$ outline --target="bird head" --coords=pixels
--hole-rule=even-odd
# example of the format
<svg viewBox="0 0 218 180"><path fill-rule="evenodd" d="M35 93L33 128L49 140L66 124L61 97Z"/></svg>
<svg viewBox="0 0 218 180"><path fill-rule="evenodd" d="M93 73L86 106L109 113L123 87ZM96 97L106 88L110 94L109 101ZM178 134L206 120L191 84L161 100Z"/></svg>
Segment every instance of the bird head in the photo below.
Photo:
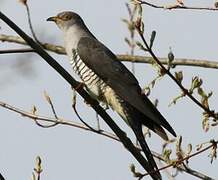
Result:
<svg viewBox="0 0 218 180"><path fill-rule="evenodd" d="M71 26L74 25L78 25L83 24L83 21L80 16L76 13L69 11L65 11L60 13L55 16L51 17L48 18L47 21L52 21L56 23L58 27L62 30L66 30L67 29Z"/></svg>

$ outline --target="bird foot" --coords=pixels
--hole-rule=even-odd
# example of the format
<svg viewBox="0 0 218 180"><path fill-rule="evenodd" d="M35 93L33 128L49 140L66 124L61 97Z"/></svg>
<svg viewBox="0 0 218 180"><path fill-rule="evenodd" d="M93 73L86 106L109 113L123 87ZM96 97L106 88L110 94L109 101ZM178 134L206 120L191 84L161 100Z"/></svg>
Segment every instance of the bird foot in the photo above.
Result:
<svg viewBox="0 0 218 180"><path fill-rule="evenodd" d="M83 87L86 85L82 82L80 82L74 89L77 91L83 89Z"/></svg>

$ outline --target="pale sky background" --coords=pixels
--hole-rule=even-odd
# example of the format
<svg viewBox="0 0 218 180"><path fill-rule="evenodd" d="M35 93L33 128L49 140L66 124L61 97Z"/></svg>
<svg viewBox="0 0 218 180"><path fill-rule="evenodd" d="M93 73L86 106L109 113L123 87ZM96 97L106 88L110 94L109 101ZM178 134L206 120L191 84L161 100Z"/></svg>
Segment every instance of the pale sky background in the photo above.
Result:
<svg viewBox="0 0 218 180"><path fill-rule="evenodd" d="M43 129L37 126L30 120L19 115L0 108L0 117L1 121L0 132L0 171L7 180L30 179L34 167L36 155L41 155L43 170L41 180L71 179L108 180L121 180L134 179L129 169L130 163L135 163L137 167L141 169L129 153L121 144L98 135L78 129L59 125L55 128ZM39 115L52 116L51 111L43 96L43 91L46 90L52 99L59 117L71 120L78 120L71 108L71 90L68 84L38 56L33 54L17 55L0 55L0 100L29 111L33 105L37 106ZM179 10L173 11L152 9L144 6L145 31L149 36L152 30L157 30L157 36L154 46L155 53L159 56L167 56L170 45L176 57L218 60L217 39L218 26L217 24L218 12L200 11L189 11ZM115 53L123 54L129 51L123 39L128 33L125 24L120 20L128 15L124 4L129 0L112 0L108 1L96 0L89 1L81 0L48 1L38 0L29 2L32 19L35 31L41 41L46 42L51 42L62 45L62 34L54 24L46 22L47 17L55 15L62 10L71 10L80 14L92 32ZM178 102L176 106L168 107L171 99L180 93L179 89L167 76L165 78L157 83L150 96L151 100L159 98L159 109L179 135L183 135L183 144L185 148L189 142L195 145L213 138L217 141L217 126L206 133L201 129L202 110L187 98ZM192 77L198 75L204 80L204 86L208 92L214 92L210 102L212 108L218 110L217 77L217 70L185 67L176 67L177 71L182 70L184 74L184 85L189 86ZM28 27L25 8L16 0L0 0L0 9L26 32L30 32ZM211 165L208 157L209 151L190 160L190 167L218 179L218 162L216 161ZM157 75L151 65L136 64L136 75L143 87ZM79 99L78 108L81 115L88 123L95 124L95 112ZM154 134L148 141L152 150L161 152L162 140ZM115 113L108 111L118 123L130 136L134 137L131 131ZM66 57L49 53L69 71L71 70ZM15 34L0 20L0 33ZM198 0L194 5L208 6L213 5L214 0ZM20 47L12 44L0 42L0 49ZM175 179L197 179L185 173L181 173ZM16 69L17 65L24 64L23 69ZM107 129L109 128L101 121L102 128ZM138 50L136 54L144 54ZM192 4L191 0L184 3Z"/></svg>

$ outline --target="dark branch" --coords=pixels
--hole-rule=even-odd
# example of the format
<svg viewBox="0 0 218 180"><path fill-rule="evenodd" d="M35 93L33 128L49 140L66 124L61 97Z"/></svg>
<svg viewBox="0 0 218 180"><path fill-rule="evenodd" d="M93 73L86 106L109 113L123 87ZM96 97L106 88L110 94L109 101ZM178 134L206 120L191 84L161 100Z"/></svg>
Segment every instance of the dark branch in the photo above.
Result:
<svg viewBox="0 0 218 180"><path fill-rule="evenodd" d="M142 166L147 172L148 170L149 172L150 168L147 162L147 161L136 148L129 138L126 135L117 125L99 104L96 100L92 99L89 95L83 88L79 88L78 90L77 88L78 95L79 94L83 97L85 101L89 103L92 107L103 119L118 137L121 141L122 143L125 147L135 158ZM53 68L74 88L78 87L79 83L59 64L58 64L56 60L50 56L47 52L44 51L44 49L25 33L14 23L0 11L0 19L1 19L17 33L28 43L30 47L36 51L39 56L40 56ZM153 176L154 177L155 176L151 174L151 176Z"/></svg>
<svg viewBox="0 0 218 180"><path fill-rule="evenodd" d="M215 113L212 109L211 111L208 107L206 107L200 102L191 94L188 91L179 81L178 82L175 76L174 78L174 76L170 71L165 68L163 64L162 64L158 58L154 53L153 51L149 46L143 34L143 32L141 32L140 27L136 26L136 27L141 38L145 46L145 47L154 60L160 67L163 71L164 72L175 82L182 91L184 94L185 95L186 95L197 105L206 112L209 116L210 117L212 117L216 119L217 118Z"/></svg>
<svg viewBox="0 0 218 180"><path fill-rule="evenodd" d="M5 180L5 179L0 172L0 180Z"/></svg>

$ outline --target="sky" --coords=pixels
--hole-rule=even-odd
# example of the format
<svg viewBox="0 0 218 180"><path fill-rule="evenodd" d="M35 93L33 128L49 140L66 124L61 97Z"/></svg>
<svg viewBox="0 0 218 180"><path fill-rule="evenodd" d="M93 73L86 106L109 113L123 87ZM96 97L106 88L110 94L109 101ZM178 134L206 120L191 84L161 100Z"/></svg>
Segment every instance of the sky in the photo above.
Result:
<svg viewBox="0 0 218 180"><path fill-rule="evenodd" d="M135 161L127 150L119 143L101 136L75 128L60 125L53 128L44 129L37 126L29 119L0 108L0 117L1 121L0 132L0 171L6 179L30 179L33 171L36 156L41 155L43 172L41 179L53 180L60 179L83 179L98 180L102 179L109 180L134 179L129 169L129 164L134 163L138 169L142 170L139 164ZM30 112L34 104L37 108L37 114L52 117L53 115L50 108L43 95L44 90L48 93L52 99L58 116L67 120L74 120L79 122L71 107L72 92L70 86L50 67L37 54L28 54L20 55L9 54L0 56L0 100ZM147 39L153 30L158 31L154 46L155 55L166 57L171 46L176 58L186 58L205 59L217 61L218 54L216 40L218 30L217 21L217 12L180 10L173 11L153 9L145 6L143 16L145 24L145 31ZM47 1L39 0L37 1L28 1L31 12L31 17L36 34L42 42L48 42L63 45L63 38L61 32L54 24L46 22L47 18L65 10L71 10L79 13L95 36L116 54L124 54L130 51L124 41L125 37L129 35L126 27L121 18L127 18L127 13L124 0L113 0L107 1L97 0L87 1L83 0ZM182 99L175 106L167 107L171 100L180 93L179 88L167 76L157 82L150 96L151 100L159 99L158 108L179 135L183 135L183 147L186 148L188 143L192 143L194 151L197 144L213 139L217 140L217 127L211 128L206 134L202 129L202 110L187 98ZM210 101L211 109L218 109L217 98L218 87L215 82L217 75L217 70L201 68L178 66L175 71L184 71L184 85L189 88L192 76L200 76L203 80L203 86L207 92L213 91L213 95ZM0 0L0 10L9 17L26 32L30 35L25 9L23 5L14 0ZM189 166L218 180L218 162L211 163L207 152L190 160ZM136 64L136 76L142 87L155 78L156 72L151 65ZM80 114L86 121L94 126L96 125L95 112L78 96L78 110ZM163 141L153 133L151 138L147 138L150 148L160 153ZM108 111L123 130L135 141L132 131L114 112ZM50 53L64 68L71 72L67 57ZM17 35L0 20L0 33ZM0 49L14 48L23 46L0 42ZM181 172L175 179L195 179L194 177ZM209 6L214 3L210 0L206 1L200 0L194 5ZM101 127L109 131L108 127L100 120ZM137 50L136 55L142 55L145 53ZM184 1L189 6L193 1ZM154 1L158 4L163 1ZM163 177L167 179L163 172ZM130 67L129 63L125 64Z"/></svg>

